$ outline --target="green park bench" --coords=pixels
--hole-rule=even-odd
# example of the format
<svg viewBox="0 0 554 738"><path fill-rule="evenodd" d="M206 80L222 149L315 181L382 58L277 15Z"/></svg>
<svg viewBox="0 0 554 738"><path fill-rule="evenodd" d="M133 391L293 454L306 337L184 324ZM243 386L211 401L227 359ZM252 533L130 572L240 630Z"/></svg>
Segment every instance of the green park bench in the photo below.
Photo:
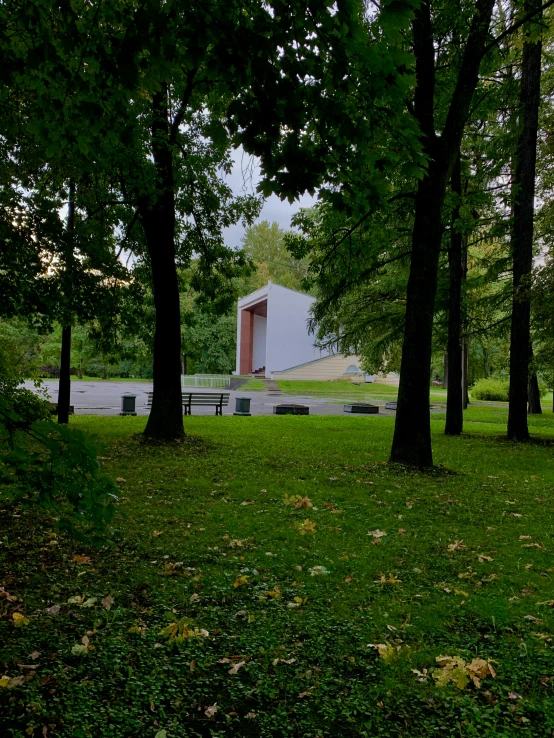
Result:
<svg viewBox="0 0 554 738"><path fill-rule="evenodd" d="M191 415L192 406L208 406L215 407L216 415L222 415L222 408L229 405L230 392L224 392L218 393L214 392L182 392L182 406L184 415ZM153 392L147 392L147 407L151 408Z"/></svg>

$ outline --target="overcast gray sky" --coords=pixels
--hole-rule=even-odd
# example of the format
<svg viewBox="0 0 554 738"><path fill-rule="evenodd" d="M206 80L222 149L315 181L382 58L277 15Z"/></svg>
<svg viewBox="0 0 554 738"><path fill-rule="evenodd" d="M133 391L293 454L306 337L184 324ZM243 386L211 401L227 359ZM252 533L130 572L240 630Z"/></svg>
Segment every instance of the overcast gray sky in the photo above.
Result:
<svg viewBox="0 0 554 738"><path fill-rule="evenodd" d="M255 194L255 190L259 180L259 167L254 159L246 154L240 149L234 152L234 164L232 172L227 179L229 185L233 190L235 194ZM291 205L288 201L282 201L276 196L272 195L265 202L257 222L267 220L271 222L276 221L282 229L289 229L292 215L302 208L309 207L315 203L315 199L309 195L303 195ZM245 229L240 223L225 230L226 244L233 248L239 248Z"/></svg>

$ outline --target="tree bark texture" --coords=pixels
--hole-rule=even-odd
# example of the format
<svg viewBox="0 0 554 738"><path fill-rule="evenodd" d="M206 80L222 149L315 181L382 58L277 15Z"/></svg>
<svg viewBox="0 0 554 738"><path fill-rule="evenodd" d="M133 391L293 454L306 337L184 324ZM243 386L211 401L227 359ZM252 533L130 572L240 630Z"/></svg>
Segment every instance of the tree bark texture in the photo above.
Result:
<svg viewBox="0 0 554 738"><path fill-rule="evenodd" d="M442 208L448 183L459 149L472 98L477 84L479 67L484 53L494 0L477 0L473 19L461 62L458 78L451 100L442 134L437 137L434 118L435 100L435 56L432 21L429 4L423 1L416 10L412 26L416 64L416 85L414 99L414 114L418 121L425 150L429 158L428 170L419 182L416 195L410 271L407 290L406 314L396 420L390 460L420 467L431 466L433 462L430 431L429 382L431 363L433 320L442 230Z"/></svg>
<svg viewBox="0 0 554 738"><path fill-rule="evenodd" d="M510 347L510 386L509 390L508 439L524 442L529 439L527 420L527 404L529 372L530 318L530 293L533 253L533 229L538 117L540 101L540 87L542 44L540 40L528 41L523 44L520 90L520 130L516 155L516 166L514 186L513 222L511 243L513 262L513 293ZM542 6L540 0L527 0L524 7L526 13Z"/></svg>
<svg viewBox="0 0 554 738"><path fill-rule="evenodd" d="M466 410L470 403L468 390L469 386L469 343L464 339L462 347L462 353L463 357L462 362L462 400L463 410Z"/></svg>
<svg viewBox="0 0 554 738"><path fill-rule="evenodd" d="M448 352L449 362L449 378L447 396L445 435L461 435L463 428L463 407L462 368L463 356L461 338L462 303L463 243L462 235L455 227L460 214L460 200L462 194L460 156L457 160L452 173L451 186L452 191L457 195L458 199L452 214L451 235L448 252L449 272Z"/></svg>
<svg viewBox="0 0 554 738"><path fill-rule="evenodd" d="M541 405L540 392L537 375L534 372L530 374L528 384L528 414L542 414L542 409Z"/></svg>
<svg viewBox="0 0 554 738"><path fill-rule="evenodd" d="M59 424L67 424L69 420L71 389L71 324L69 319L71 314L72 290L71 286L72 282L73 244L72 239L75 221L75 187L74 182L70 180L69 189L67 224L67 234L68 238L65 257L65 275L66 286L65 290L67 323L62 329L62 338L60 358L60 370L57 409L57 420Z"/></svg>
<svg viewBox="0 0 554 738"><path fill-rule="evenodd" d="M184 436L181 393L181 350L179 288L175 259L175 211L173 169L173 155L169 140L168 103L167 87L162 87L161 91L152 97L152 152L157 177L155 193L139 200L139 213L146 239L150 261L155 312L155 328L153 366L153 395L151 412L144 432L146 436L161 440L169 440Z"/></svg>
<svg viewBox="0 0 554 738"><path fill-rule="evenodd" d="M70 401L71 389L70 367L71 361L71 326L69 325L62 328L62 337L60 359L60 371L57 410L57 421L61 424L67 424L69 420Z"/></svg>

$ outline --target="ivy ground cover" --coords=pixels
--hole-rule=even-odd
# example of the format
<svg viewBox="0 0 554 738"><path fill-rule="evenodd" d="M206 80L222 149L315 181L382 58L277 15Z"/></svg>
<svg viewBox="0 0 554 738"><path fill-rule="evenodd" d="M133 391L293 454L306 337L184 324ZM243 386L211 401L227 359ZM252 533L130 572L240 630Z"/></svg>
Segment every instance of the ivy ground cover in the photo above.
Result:
<svg viewBox="0 0 554 738"><path fill-rule="evenodd" d="M101 463L120 488L118 531L112 545L96 549L58 534L53 523L33 511L3 506L0 515L0 736L163 738L243 736L554 736L554 423L551 413L531 422L537 441L524 447L502 440L504 417L488 408L472 408L463 438L443 438L441 418L433 419L437 471L423 474L386 464L394 420L381 417L187 417L187 441L169 446L146 445L139 439L145 418L75 417L71 422L101 437L106 447Z"/></svg>

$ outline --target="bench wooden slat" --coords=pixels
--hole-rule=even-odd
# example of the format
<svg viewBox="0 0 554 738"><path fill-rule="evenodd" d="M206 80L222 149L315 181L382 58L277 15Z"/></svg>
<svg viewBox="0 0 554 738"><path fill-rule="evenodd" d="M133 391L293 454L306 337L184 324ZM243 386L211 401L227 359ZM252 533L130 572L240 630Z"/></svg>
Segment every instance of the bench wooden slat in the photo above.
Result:
<svg viewBox="0 0 554 738"><path fill-rule="evenodd" d="M217 393L215 392L182 392L182 406L185 414L191 414L191 406L211 406L216 408L216 415L221 415L223 406L227 406L229 403L230 393L226 392ZM152 402L153 392L147 392L147 407L152 407Z"/></svg>

